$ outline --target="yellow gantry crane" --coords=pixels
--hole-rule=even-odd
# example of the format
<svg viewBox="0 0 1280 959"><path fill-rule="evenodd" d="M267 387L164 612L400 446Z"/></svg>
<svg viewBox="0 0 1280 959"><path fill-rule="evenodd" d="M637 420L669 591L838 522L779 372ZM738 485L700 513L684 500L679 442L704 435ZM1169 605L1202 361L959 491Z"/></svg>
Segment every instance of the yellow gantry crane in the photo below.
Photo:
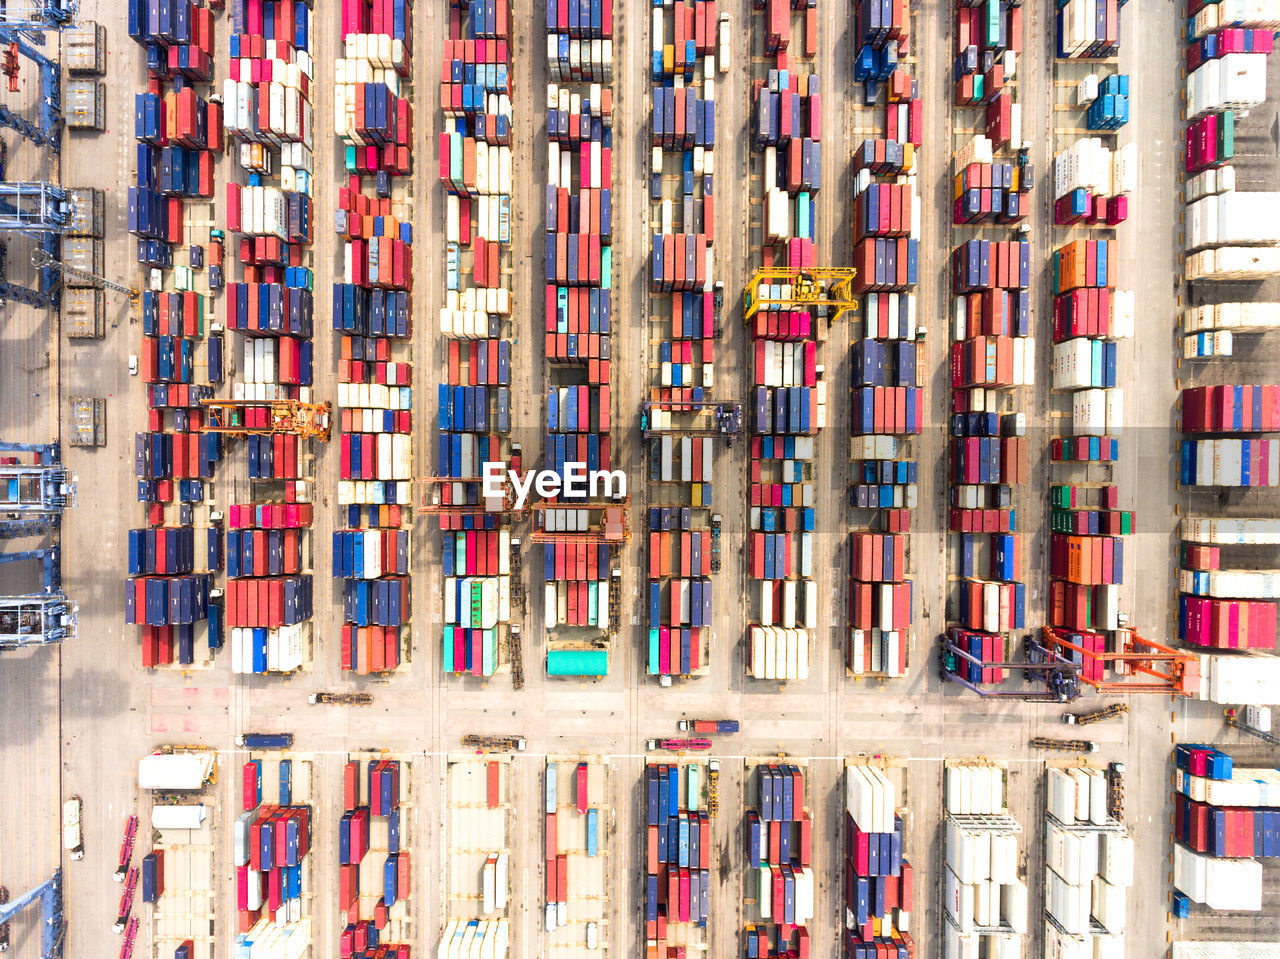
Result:
<svg viewBox="0 0 1280 959"><path fill-rule="evenodd" d="M748 322L760 311L776 311L796 308L825 307L835 310L829 318L832 323L860 306L851 285L858 274L856 268L818 267L798 270L781 267L761 267L753 273L744 289L743 322Z"/></svg>
<svg viewBox="0 0 1280 959"><path fill-rule="evenodd" d="M327 441L330 437L331 419L331 407L329 403L305 403L295 400L236 400L202 399L201 404L209 414L202 428L202 432L231 434L239 436L287 434Z"/></svg>

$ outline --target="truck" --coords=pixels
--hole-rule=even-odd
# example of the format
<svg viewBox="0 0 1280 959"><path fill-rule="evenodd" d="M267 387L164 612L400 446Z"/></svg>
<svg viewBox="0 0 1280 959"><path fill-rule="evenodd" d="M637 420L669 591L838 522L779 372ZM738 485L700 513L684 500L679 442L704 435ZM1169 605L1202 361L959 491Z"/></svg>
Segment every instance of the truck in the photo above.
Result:
<svg viewBox="0 0 1280 959"><path fill-rule="evenodd" d="M717 60L720 73L727 73L730 68L731 44L731 22L729 13L721 13L719 18L718 29Z"/></svg>
<svg viewBox="0 0 1280 959"><path fill-rule="evenodd" d="M735 720L682 719L676 724L680 732L691 732L702 735L709 734L733 734L739 732L739 722Z"/></svg>
<svg viewBox="0 0 1280 959"><path fill-rule="evenodd" d="M113 882L123 882L127 873L136 836L138 817L134 815L128 815L126 822L125 829L119 852L117 869L113 875Z"/></svg>
<svg viewBox="0 0 1280 959"><path fill-rule="evenodd" d="M69 858L74 861L83 860L84 852L82 837L81 818L82 804L81 799L78 795L67 799L64 803L62 815L63 841L64 849L69 851Z"/></svg>
<svg viewBox="0 0 1280 959"><path fill-rule="evenodd" d="M491 752L522 751L526 750L526 740L522 737L472 734L465 734L462 740L463 746L475 749L479 752Z"/></svg>
<svg viewBox="0 0 1280 959"><path fill-rule="evenodd" d="M711 527L711 554L710 563L712 574L721 571L722 559L722 518L720 513L712 514L710 519Z"/></svg>
<svg viewBox="0 0 1280 959"><path fill-rule="evenodd" d="M1129 712L1129 705L1122 703L1116 703L1105 707L1082 714L1064 713L1062 717L1062 723L1069 725L1086 725L1125 715Z"/></svg>
<svg viewBox="0 0 1280 959"><path fill-rule="evenodd" d="M123 933L132 908L135 891L139 876L138 868L131 868L124 883L116 920L112 929L117 933Z"/></svg>
<svg viewBox="0 0 1280 959"><path fill-rule="evenodd" d="M285 749L293 746L294 738L293 733L245 733L237 736L235 742L237 746L252 749Z"/></svg>
<svg viewBox="0 0 1280 959"><path fill-rule="evenodd" d="M0 923L0 952L6 951L9 946L9 933L10 929L9 922ZM9 901L9 893L7 887L0 885L0 907Z"/></svg>
<svg viewBox="0 0 1280 959"><path fill-rule="evenodd" d="M654 751L661 749L666 751L707 750L711 749L712 745L711 740L704 738L665 738L661 739L647 739L647 750Z"/></svg>
<svg viewBox="0 0 1280 959"><path fill-rule="evenodd" d="M1053 751L1089 753L1096 752L1099 748L1097 742L1082 740L1060 740L1047 737L1033 737L1030 741L1030 747Z"/></svg>
<svg viewBox="0 0 1280 959"><path fill-rule="evenodd" d="M309 695L308 701L311 704L369 705L373 700L372 694L368 693L315 692Z"/></svg>
<svg viewBox="0 0 1280 959"><path fill-rule="evenodd" d="M709 760L708 765L707 796L707 811L709 817L714 818L718 813L718 791L720 771L720 764L718 760Z"/></svg>

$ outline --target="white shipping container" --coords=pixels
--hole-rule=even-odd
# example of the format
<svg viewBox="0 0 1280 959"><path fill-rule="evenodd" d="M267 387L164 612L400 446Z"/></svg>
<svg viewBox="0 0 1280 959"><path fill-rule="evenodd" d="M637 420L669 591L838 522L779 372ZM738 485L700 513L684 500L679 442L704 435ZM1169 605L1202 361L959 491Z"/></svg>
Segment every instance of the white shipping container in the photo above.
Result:
<svg viewBox="0 0 1280 959"><path fill-rule="evenodd" d="M1263 706L1280 702L1280 658L1272 655L1256 655L1239 652L1235 653L1208 653L1199 656L1201 679L1199 699L1226 705ZM1248 723L1260 729L1255 723Z"/></svg>
<svg viewBox="0 0 1280 959"><path fill-rule="evenodd" d="M1192 901L1216 910L1233 911L1260 911L1262 907L1262 864L1254 859L1220 859L1195 852L1175 842L1173 880L1175 887L1186 894Z"/></svg>

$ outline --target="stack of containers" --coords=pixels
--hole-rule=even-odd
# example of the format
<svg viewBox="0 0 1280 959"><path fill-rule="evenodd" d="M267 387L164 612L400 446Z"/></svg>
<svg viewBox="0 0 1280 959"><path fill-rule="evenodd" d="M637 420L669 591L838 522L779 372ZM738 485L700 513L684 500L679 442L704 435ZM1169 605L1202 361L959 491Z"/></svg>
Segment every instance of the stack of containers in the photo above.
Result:
<svg viewBox="0 0 1280 959"><path fill-rule="evenodd" d="M1190 359L1232 355L1235 337L1240 335L1266 332L1280 327L1280 302L1225 302L1186 307L1182 319L1183 345L1183 359Z"/></svg>
<svg viewBox="0 0 1280 959"><path fill-rule="evenodd" d="M1100 655L1109 648L1106 632L1119 628L1119 589L1123 581L1124 537L1132 532L1132 514L1119 509L1118 487L1085 481L1076 474L1093 462L1115 462L1119 453L1118 435L1123 421L1123 393L1118 387L1118 340L1133 336L1136 309L1134 293L1115 290L1119 259L1116 239L1071 239L1052 253L1051 273L1053 301L1051 374L1056 412L1071 419L1070 435L1050 437L1050 462L1063 482L1050 485L1049 585L1046 618L1064 640L1077 648L1067 652L1088 683L1107 679ZM1137 145L1111 148L1101 136L1074 139L1054 159L1054 222L1059 228L1110 229L1128 218L1128 196L1136 186ZM1060 9L1060 57L1097 58L1113 55L1106 38L1118 37L1118 8L1114 0L1087 6L1098 13L1097 22L1087 29L1088 43L1068 42L1066 37L1078 37L1079 0ZM1076 87L1076 106L1088 105L1087 129L1116 131L1127 116L1128 77L1111 74L1101 80L1091 73ZM1055 932L1064 951L1076 950L1079 944L1070 937L1081 930L1071 927L1064 933ZM1049 894L1059 887L1050 882Z"/></svg>
<svg viewBox="0 0 1280 959"><path fill-rule="evenodd" d="M1180 524L1180 579L1184 592L1179 601L1179 638L1189 646L1212 651L1200 654L1200 698L1224 704L1271 704L1280 696L1280 659L1267 655L1250 655L1248 650L1275 650L1276 626L1280 605L1268 587L1275 576L1248 570L1222 570L1222 552L1266 546L1280 544L1280 523L1272 519L1215 519L1184 517Z"/></svg>
<svg viewBox="0 0 1280 959"><path fill-rule="evenodd" d="M1005 633L1023 628L1025 621L1025 585L1022 581L1022 546L1014 502L1016 487L1029 481L1029 452L1024 413L1018 412L1018 388L1035 384L1035 340L1030 334L1030 244L1023 240L992 240L976 238L964 240L952 253L953 306L951 360L952 397L950 423L951 487L950 529L954 536L960 587L953 638L989 662L1003 661ZM966 141L953 157L956 174L978 165L977 178L985 165L1001 170L1000 183L1013 182L1013 169L993 152L998 139L978 136ZM956 669L976 672L981 682L1000 682L1004 674L997 668L981 668L957 657ZM1009 8L1009 36L1014 34L1020 8ZM988 37L1004 23L1002 19L986 23ZM965 17L973 18L978 8L960 8ZM1020 168L1019 177L1031 178L1029 169ZM1012 390L1012 403L1002 397ZM1003 59L1013 60L1013 49Z"/></svg>
<svg viewBox="0 0 1280 959"><path fill-rule="evenodd" d="M381 947L386 946L391 956L408 946L394 943L412 938L409 910L412 866L406 843L408 808L403 799L408 790L408 767L395 760L353 760L346 762L343 773L344 807L338 830L339 886L339 914L344 920L340 941L342 957L382 955Z"/></svg>
<svg viewBox="0 0 1280 959"><path fill-rule="evenodd" d="M612 46L612 5L604 0L581 0L577 6L566 8L557 4L547 6L547 57L552 79L557 82L583 81L611 84L613 79Z"/></svg>
<svg viewBox="0 0 1280 959"><path fill-rule="evenodd" d="M242 278L226 286L225 327L239 334L240 380L232 384L232 399L245 401L312 400L313 273L311 268L313 231L312 184L313 121L310 94L314 72L309 50L310 8L297 0L265 5L255 0L232 0L227 73L222 92L228 133L235 142L233 153L243 178L226 182L226 227L230 234L242 234L235 243ZM233 669L244 672L291 671L308 659L311 615L311 571L306 551L295 574L263 577L255 550L253 569L241 565L239 578L228 579L226 624L234 630ZM233 527L252 543L260 532L297 530L300 545L310 524L314 468L308 439L290 433L247 437L250 504L238 508ZM244 410L245 422L268 422L269 406L251 406Z"/></svg>
<svg viewBox="0 0 1280 959"><path fill-rule="evenodd" d="M507 959L509 938L509 922L505 919L450 919L441 937L440 954L450 958L469 956L478 948L483 956L491 954L497 959ZM408 959L403 953L400 959Z"/></svg>
<svg viewBox="0 0 1280 959"><path fill-rule="evenodd" d="M1200 699L1226 705L1264 706L1280 701L1280 658L1270 654L1250 655L1238 653L1206 653L1199 656L1200 685L1198 694Z"/></svg>
<svg viewBox="0 0 1280 959"><path fill-rule="evenodd" d="M145 668L177 662L184 665L194 663L198 646L206 646L212 650L221 644L221 607L209 604L210 574L196 572L194 527L149 527L128 531L129 575L125 585L125 621L142 627L142 655Z"/></svg>
<svg viewBox="0 0 1280 959"><path fill-rule="evenodd" d="M135 168L127 191L128 231L137 237L136 263L150 274L141 300L142 338L137 347L140 374L148 389L147 431L134 435L138 502L144 504L147 535L153 527L161 537L194 533L194 505L205 501L204 480L210 479L223 450L220 435L202 433L205 414L199 400L213 395L211 387L196 383L200 347L212 309L208 294L196 290L196 271L205 265L205 248L194 244L185 229L187 213L213 197L213 159L224 147L222 106L212 99L213 10L186 0L171 0L158 4L128 0L128 34L144 48L148 73L146 91L134 95ZM126 581L126 623L142 626L142 661L145 668L207 661L223 641L219 607L208 603L208 578L188 575L205 564L184 558L182 569L150 569L141 554L129 574L147 578ZM221 244L210 245L204 285L211 291L220 286ZM221 357L212 338L204 355L208 380L221 381Z"/></svg>
<svg viewBox="0 0 1280 959"><path fill-rule="evenodd" d="M1136 188L1137 165L1137 143L1131 143L1113 150L1097 137L1083 137L1075 140L1054 157L1054 223L1061 226L1083 223L1099 226L1116 226L1128 218L1128 197Z"/></svg>
<svg viewBox="0 0 1280 959"><path fill-rule="evenodd" d="M1055 342L1054 361L1054 388L1073 390L1071 412L1072 436L1054 440L1053 459L1060 462L1094 459L1113 461L1119 453L1117 434L1123 422L1123 391L1115 387L1115 348L1104 341L1132 333L1129 297L1119 297L1114 290L1117 258L1116 240L1073 240L1056 250L1051 261ZM1089 337L1088 331L1096 328L1098 332Z"/></svg>
<svg viewBox="0 0 1280 959"><path fill-rule="evenodd" d="M312 806L304 804L310 797L310 763L279 760L278 796L263 796L263 765L266 760L251 759L242 766L242 813L234 822L233 862L237 875L237 933L235 942L236 954L261 959L282 955L304 956L311 945L311 921L304 904L310 899L312 880L308 854L310 850Z"/></svg>
<svg viewBox="0 0 1280 959"><path fill-rule="evenodd" d="M714 271L714 180L716 48L719 28L715 0L684 0L651 9L651 211L660 229L651 238L650 329L649 368L654 374L646 396L661 409L651 408L649 429L676 435L654 435L649 444L650 484L649 557L648 675L685 676L704 673L707 669L712 586L710 516L713 510L714 436L678 436L690 413L705 416L714 386L714 345L720 318Z"/></svg>
<svg viewBox="0 0 1280 959"><path fill-rule="evenodd" d="M997 149L1004 145L1021 146L1021 105L1015 100L1016 86L1011 83L1017 75L1017 59L1022 50L1023 14L1022 3L999 0L984 3L956 0L955 57L953 68L954 102L959 107L981 107L985 134Z"/></svg>
<svg viewBox="0 0 1280 959"><path fill-rule="evenodd" d="M340 140L347 185L339 190L333 226L342 240L342 280L332 285L332 325L338 340L338 423L341 445L338 531L333 534L333 578L345 580L340 660L343 669L363 675L397 670L404 662L410 626L409 534L412 524L413 445L412 440L412 206L404 178L411 172L412 106L406 83L411 71L412 0L341 0L342 57L335 60L334 133Z"/></svg>
<svg viewBox="0 0 1280 959"><path fill-rule="evenodd" d="M1193 486L1277 486L1280 481L1280 441L1258 437L1243 438L1242 434L1280 431L1280 387L1260 384L1233 385L1188 388L1182 391L1182 431L1184 435L1208 434L1241 437L1226 439L1183 439L1181 446L1180 483Z"/></svg>
<svg viewBox="0 0 1280 959"><path fill-rule="evenodd" d="M806 925L814 916L816 880L811 865L813 823L805 804L805 770L793 764L763 764L747 769L749 790L754 771L755 785L746 816L748 867L755 882L747 882L746 889L755 893L755 906L749 910L745 932L746 956L752 959L809 955L810 935Z"/></svg>
<svg viewBox="0 0 1280 959"><path fill-rule="evenodd" d="M310 528L314 514L311 503L265 503L261 504L233 504L228 507L226 547L226 614L230 637L233 673L293 672L310 661L312 644L312 593Z"/></svg>
<svg viewBox="0 0 1280 959"><path fill-rule="evenodd" d="M1030 209L1030 192L1034 184L1034 168L1021 153L1015 161L994 162L994 144L986 136L978 135L971 139L962 155L958 156L953 182L953 223L977 225L985 222L1016 223L1025 218Z"/></svg>
<svg viewBox="0 0 1280 959"><path fill-rule="evenodd" d="M873 535L905 555L912 509L916 503L916 466L910 437L922 432L925 406L924 375L917 345L915 279L910 261L918 254L921 216L915 154L923 139L923 106L916 81L905 60L911 55L911 15L908 3L853 0L854 35L859 45L855 60L855 79L863 82L867 104L887 100L885 138L865 139L853 153L853 244L860 271L877 263L867 260L891 249L896 259L906 241L907 276L901 284L885 275L860 295L861 309L851 341L851 449L855 482L851 497L855 508L877 510L853 536L859 552ZM850 618L845 667L851 674L903 675L911 641L912 603L905 562L893 561L877 573L856 555L852 556Z"/></svg>
<svg viewBox="0 0 1280 959"><path fill-rule="evenodd" d="M1234 194L1234 171L1224 166L1235 153L1236 126L1247 116L1250 108L1266 100L1267 58L1274 48L1274 32L1279 22L1270 8L1192 1L1188 6L1185 65L1185 173L1192 178L1184 192L1189 211L1184 275L1188 281L1257 279L1280 275L1280 251L1272 234L1274 217L1252 206L1253 201L1272 205L1272 194ZM1229 354L1230 348L1218 349L1216 344L1198 344L1192 355Z"/></svg>
<svg viewBox="0 0 1280 959"><path fill-rule="evenodd" d="M845 768L844 931L842 937L844 959L867 959L884 954L881 946L900 959L912 959L915 954L914 942L909 932L914 901L914 872L904 855L904 824L898 811L897 788L881 768L862 764L847 764Z"/></svg>
<svg viewBox="0 0 1280 959"><path fill-rule="evenodd" d="M1106 651L1105 638L1097 631L1117 629L1118 625L1119 586L1123 583L1124 537L1133 534L1133 513L1118 509L1119 489L1112 485L1095 486L1056 484L1050 487L1049 598L1049 624L1064 630L1065 638L1089 650ZM1081 659L1081 654L1071 651L1082 667L1085 680L1103 680L1101 662L1095 659Z"/></svg>
<svg viewBox="0 0 1280 959"><path fill-rule="evenodd" d="M644 783L646 802L645 921L645 949L648 956L669 956L675 950L693 951L706 946L708 917L711 903L710 876L712 847L711 828L703 790L707 767L697 763L679 764L657 763L646 765Z"/></svg>
<svg viewBox="0 0 1280 959"><path fill-rule="evenodd" d="M1123 825L1107 817L1108 778L1102 769L1078 766L1067 768L1051 768L1047 771L1045 907L1045 936L1051 953L1069 959L1123 959L1127 912L1127 890L1134 882L1134 845Z"/></svg>
<svg viewBox="0 0 1280 959"><path fill-rule="evenodd" d="M1127 0L1055 0L1057 15L1057 54L1058 58L1083 59L1103 59L1117 56L1119 51L1120 9Z"/></svg>
<svg viewBox="0 0 1280 959"><path fill-rule="evenodd" d="M557 54L557 73L562 79L546 87L548 178L546 192L543 255L545 353L548 365L543 450L544 467L565 476L567 463L585 464L587 472L611 470L612 396L611 358L613 262L612 243L613 88L611 63L604 62L605 51L612 52L613 0L560 5L547 13L548 44L577 39L579 51L592 50L592 68L565 76ZM608 631L609 550L586 530L589 509L568 509L546 529L557 535L543 546L545 624L552 637L548 652L572 630L589 629L595 636ZM599 498L599 490L572 505L581 506ZM581 633L571 641L580 646Z"/></svg>
<svg viewBox="0 0 1280 959"><path fill-rule="evenodd" d="M446 190L446 290L439 331L447 340L447 368L438 379L436 476L461 479L483 476L485 462L504 463L519 471L519 458L505 438L511 429L511 283L509 265L511 234L511 99L509 34L511 9L507 1L453 0L448 7L448 30L440 76L440 104L446 128L439 136L439 174ZM445 673L492 676L498 667L503 625L510 620L510 539L501 514L486 511L480 483L456 481L439 485L440 518L445 614L440 641Z"/></svg>
<svg viewBox="0 0 1280 959"><path fill-rule="evenodd" d="M1267 826L1275 823L1275 809L1280 806L1280 769L1235 769L1232 757L1204 744L1182 744L1175 746L1175 804L1173 864L1174 912L1185 915L1192 901L1214 910L1259 912L1262 908L1263 867L1257 858L1259 844L1265 856L1277 855L1274 835L1267 837ZM1263 833L1260 843L1256 837L1259 824Z"/></svg>
<svg viewBox="0 0 1280 959"><path fill-rule="evenodd" d="M600 825L600 808L590 803L590 794L600 795L600 781L593 790L592 782L601 769L599 764L580 762L575 765L570 776L572 795L563 795L559 785L560 763L548 762L545 768L544 804L545 808L545 929L549 934L569 923L568 894L571 856L583 855L593 858L599 855L601 843L605 837ZM574 915L574 922L582 921L580 915ZM580 829L576 836L571 834Z"/></svg>
<svg viewBox="0 0 1280 959"><path fill-rule="evenodd" d="M891 677L905 674L912 606L912 581L908 579L906 562L908 535L904 533L887 533L855 532L850 535L849 623L850 629L846 666L853 674L881 673Z"/></svg>
<svg viewBox="0 0 1280 959"><path fill-rule="evenodd" d="M819 625L819 611L813 557L815 520L813 483L816 433L827 423L826 381L820 378L818 315L794 303L792 309L761 307L746 319L753 344L747 417L750 431L749 503L749 576L758 583L759 608L749 620L751 651L747 674L760 680L807 677L810 631ZM764 19L767 72L752 85L752 150L762 154L764 226L763 265L798 270L815 266L816 194L821 185L822 111L818 77L812 70L817 38L817 0L769 0ZM867 241L902 248L901 263L895 262L894 281L900 272L905 286L907 237ZM803 11L804 46L792 45L793 11ZM787 289L761 288L761 298L787 299Z"/></svg>
<svg viewBox="0 0 1280 959"><path fill-rule="evenodd" d="M1022 937L1027 933L1027 887L1018 874L1020 824L1008 814L1003 767L952 762L945 768L945 804L946 856L942 882L944 897L944 931L942 956L946 959L964 959L981 953L1003 959L1018 959L1022 953Z"/></svg>
<svg viewBox="0 0 1280 959"><path fill-rule="evenodd" d="M653 675L691 675L704 672L708 663L707 647L710 633L713 590L711 577L712 535L709 530L697 528L691 519L691 508L651 506L649 510L649 586L648 674ZM684 439L683 443L703 443L709 449L712 439Z"/></svg>

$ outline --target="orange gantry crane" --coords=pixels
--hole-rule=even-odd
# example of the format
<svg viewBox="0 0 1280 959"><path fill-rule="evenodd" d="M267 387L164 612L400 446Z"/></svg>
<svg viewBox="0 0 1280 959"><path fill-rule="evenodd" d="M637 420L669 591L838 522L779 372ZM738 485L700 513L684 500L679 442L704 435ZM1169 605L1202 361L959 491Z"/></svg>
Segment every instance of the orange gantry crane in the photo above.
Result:
<svg viewBox="0 0 1280 959"><path fill-rule="evenodd" d="M209 413L202 428L203 432L231 434L238 436L287 434L326 441L330 438L331 420L331 407L329 403L306 403L295 400L239 400L201 399L201 405Z"/></svg>
<svg viewBox="0 0 1280 959"><path fill-rule="evenodd" d="M1127 627L1116 630L1117 652L1094 652L1076 644L1050 626L1043 626L1042 631L1044 647L1070 660L1074 654L1083 657L1083 662L1100 662L1103 676L1109 668L1115 675L1130 678L1106 680L1086 678L1090 670L1080 670L1079 679L1104 694L1148 693L1189 696L1198 694L1200 681L1198 660L1193 653L1175 649L1142 637L1133 629Z"/></svg>

